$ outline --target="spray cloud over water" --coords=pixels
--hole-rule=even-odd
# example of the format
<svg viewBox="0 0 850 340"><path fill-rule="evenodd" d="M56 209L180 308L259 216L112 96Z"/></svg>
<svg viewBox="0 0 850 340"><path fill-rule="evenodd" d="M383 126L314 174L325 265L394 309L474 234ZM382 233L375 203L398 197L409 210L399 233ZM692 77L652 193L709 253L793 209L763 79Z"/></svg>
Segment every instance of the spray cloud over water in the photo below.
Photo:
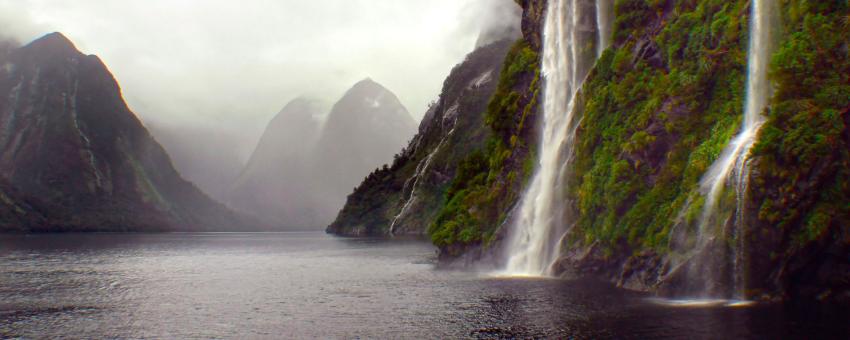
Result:
<svg viewBox="0 0 850 340"><path fill-rule="evenodd" d="M700 194L704 196L704 203L700 217L697 222L696 245L688 261L681 264L686 271L687 293L713 297L720 296L744 299L746 287L745 277L746 247L744 236L747 230L744 204L749 187L749 154L766 119L762 112L767 108L771 92L768 76L768 70L772 46L773 24L776 2L772 0L755 0L751 2L750 25L750 37L748 49L746 96L742 124L738 135L734 137L700 180ZM734 190L734 202L729 202L726 190ZM682 212L691 209L691 201Z"/></svg>

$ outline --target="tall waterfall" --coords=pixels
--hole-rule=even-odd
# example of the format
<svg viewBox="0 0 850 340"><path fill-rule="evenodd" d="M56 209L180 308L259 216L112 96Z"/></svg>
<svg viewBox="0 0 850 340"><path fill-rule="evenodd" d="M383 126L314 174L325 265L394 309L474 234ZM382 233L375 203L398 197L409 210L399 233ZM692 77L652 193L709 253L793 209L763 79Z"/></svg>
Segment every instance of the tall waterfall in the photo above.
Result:
<svg viewBox="0 0 850 340"><path fill-rule="evenodd" d="M576 94L593 64L603 49L596 47L610 39L603 33L610 30L609 15L597 15L597 8L612 10L609 0L549 0L544 26L542 69L544 78L543 121L542 125L538 169L519 206L518 214L512 224L507 245L508 262L504 274L515 275L545 276L551 274L551 266L559 254L559 244L570 223L567 214L565 179L574 152L573 144L580 117L575 117L574 110Z"/></svg>
<svg viewBox="0 0 850 340"><path fill-rule="evenodd" d="M748 71L743 122L739 133L722 152L719 158L709 169L700 181L700 190L706 199L698 223L697 247L702 248L711 244L721 234L732 233L725 238L733 240L728 258L732 263L726 263L727 269L732 269L731 278L735 295L741 295L743 291L742 261L745 253L743 238L745 218L744 202L749 183L748 155L755 142L759 130L765 120L763 113L767 106L770 95L770 86L767 74L771 52L771 19L773 15L775 0L752 0L751 9L750 37L748 56ZM720 209L726 197L724 193L727 183L736 190L735 215L730 215L728 209ZM690 281L718 281L716 277L705 277L713 270L702 268L690 270ZM715 260L696 258L697 265ZM716 256L708 252L703 252L701 256L706 257ZM726 227L731 222L731 228Z"/></svg>

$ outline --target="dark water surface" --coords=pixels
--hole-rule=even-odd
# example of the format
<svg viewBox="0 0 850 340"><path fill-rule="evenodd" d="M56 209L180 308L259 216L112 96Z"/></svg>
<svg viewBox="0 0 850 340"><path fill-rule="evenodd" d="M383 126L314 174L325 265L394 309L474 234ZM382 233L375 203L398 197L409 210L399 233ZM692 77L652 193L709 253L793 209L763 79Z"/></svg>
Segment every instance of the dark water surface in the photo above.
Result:
<svg viewBox="0 0 850 340"><path fill-rule="evenodd" d="M518 337L647 339L652 338L723 339L746 338L850 338L850 316L846 309L821 306L758 305L747 307L678 307L659 305L644 296L588 281L492 278L482 274L434 269L435 249L426 243L334 238L320 233L284 233L276 234L86 234L0 236L0 338L177 338L181 339L322 338L482 338Z"/></svg>

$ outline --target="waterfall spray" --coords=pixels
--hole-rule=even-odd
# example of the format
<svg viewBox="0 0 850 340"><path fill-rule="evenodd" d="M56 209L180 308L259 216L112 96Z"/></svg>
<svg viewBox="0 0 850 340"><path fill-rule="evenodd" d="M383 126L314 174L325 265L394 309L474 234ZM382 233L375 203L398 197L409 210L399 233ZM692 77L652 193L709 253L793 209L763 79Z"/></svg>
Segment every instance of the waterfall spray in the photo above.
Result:
<svg viewBox="0 0 850 340"><path fill-rule="evenodd" d="M733 271L735 294L742 295L744 287L742 271L743 251L743 238L745 217L744 204L749 183L748 156L765 118L762 113L767 106L770 93L770 88L767 73L770 55L772 3L775 0L754 0L751 4L750 38L748 56L748 70L746 90L746 101L742 126L739 133L722 152L719 158L709 169L700 181L700 191L705 197L705 204L698 222L697 248L701 249L707 246L721 234L720 230L727 222L723 213L718 207L724 198L723 193L728 183L734 186L736 193L736 213L733 218L735 244L734 242L731 267ZM718 278L705 277L706 270L693 270L689 274L691 281L713 281ZM697 257L696 263L704 262Z"/></svg>
<svg viewBox="0 0 850 340"><path fill-rule="evenodd" d="M609 15L598 15L596 10L605 8L610 11L609 0L549 0L544 26L542 72L545 80L544 89L542 134L540 143L538 168L520 204L517 218L512 225L507 246L508 261L504 274L534 276L551 275L551 266L559 254L559 245L569 222L566 217L567 202L564 196L567 173L574 151L573 144L579 120L574 115L575 97L592 65L603 48L587 51L585 46L597 46L608 41L604 27L610 27Z"/></svg>

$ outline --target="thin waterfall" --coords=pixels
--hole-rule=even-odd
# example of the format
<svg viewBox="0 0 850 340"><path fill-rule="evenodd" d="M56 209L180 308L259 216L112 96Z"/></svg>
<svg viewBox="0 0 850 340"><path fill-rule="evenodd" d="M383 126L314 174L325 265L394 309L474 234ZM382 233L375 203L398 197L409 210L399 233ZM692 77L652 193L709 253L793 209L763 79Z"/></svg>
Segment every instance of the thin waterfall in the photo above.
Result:
<svg viewBox="0 0 850 340"><path fill-rule="evenodd" d="M731 243L731 262L726 266L734 271L731 275L735 295L742 295L744 287L742 262L745 255L743 237L745 229L745 213L744 204L749 183L748 157L759 130L765 121L763 113L767 106L771 91L767 75L771 51L771 35L774 0L752 0L751 9L750 37L748 56L748 70L743 123L739 133L722 152L700 181L700 191L705 197L705 202L698 222L696 246L700 249L713 243L722 244L714 241L722 235L729 218L734 225L728 238L736 241ZM725 198L724 194L727 184L735 189L735 207L736 213L732 215L720 208ZM719 279L715 277L705 277L714 271L703 268L695 268L689 272L689 281L713 282ZM697 267L713 260L696 258ZM714 256L711 252L700 252L704 258ZM703 292L709 294L714 292Z"/></svg>
<svg viewBox="0 0 850 340"><path fill-rule="evenodd" d="M426 175L426 171L430 171L430 165L435 155L441 151L443 146L454 134L457 124L457 116L452 124L452 129L445 135L434 149L426 158L426 159L418 164L414 174L408 181L413 180L410 193L400 211L394 218L389 227L389 235L393 236L395 232L395 228L398 222L407 215L408 211L412 205L417 199L416 193L419 187L419 181ZM456 111L456 106L454 108Z"/></svg>
<svg viewBox="0 0 850 340"><path fill-rule="evenodd" d="M599 33L597 48L597 55L601 56L602 52L610 46L611 40L613 37L614 5L614 0L597 0L596 5L596 11L598 27L598 35Z"/></svg>
<svg viewBox="0 0 850 340"><path fill-rule="evenodd" d="M506 250L508 259L504 274L513 275L547 276L552 274L551 267L559 255L559 245L568 225L565 183L570 162L574 152L573 144L579 120L574 117L575 97L590 69L602 50L599 45L609 40L601 32L603 27L610 27L609 15L597 15L597 9L604 8L611 10L608 0L549 0L544 26L542 69L544 81L543 118L537 170L520 204L516 220L512 223Z"/></svg>

